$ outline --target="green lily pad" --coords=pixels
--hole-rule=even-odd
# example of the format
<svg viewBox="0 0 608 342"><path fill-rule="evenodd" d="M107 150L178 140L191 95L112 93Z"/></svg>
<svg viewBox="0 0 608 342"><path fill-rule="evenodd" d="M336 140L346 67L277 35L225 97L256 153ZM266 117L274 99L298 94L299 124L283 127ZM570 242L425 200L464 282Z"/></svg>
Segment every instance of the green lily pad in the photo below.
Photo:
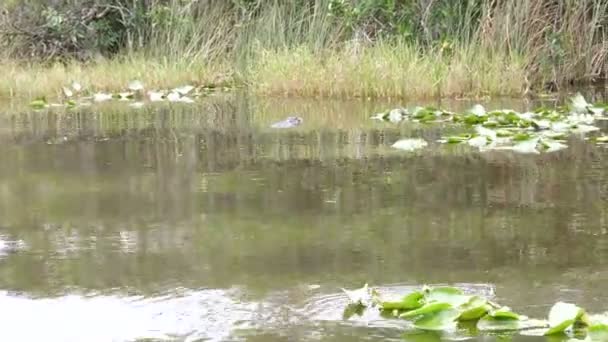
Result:
<svg viewBox="0 0 608 342"><path fill-rule="evenodd" d="M589 326L588 329L588 333L587 337L589 341L597 342L604 341L608 341L608 324L607 324L597 323L599 324L594 324Z"/></svg>
<svg viewBox="0 0 608 342"><path fill-rule="evenodd" d="M458 319L461 321L475 320L479 319L487 314L491 309L491 307L488 303L487 299L477 296L473 296L470 300L459 308L461 312Z"/></svg>
<svg viewBox="0 0 608 342"><path fill-rule="evenodd" d="M38 99L36 99L31 102L30 103L30 107L34 108L35 109L42 109L48 107L48 103L47 103L46 99L42 98Z"/></svg>
<svg viewBox="0 0 608 342"><path fill-rule="evenodd" d="M454 309L449 309L432 313L425 315L419 319L414 322L414 327L421 330L440 331L451 330L455 329L457 325L457 321L456 321L460 314L458 310Z"/></svg>
<svg viewBox="0 0 608 342"><path fill-rule="evenodd" d="M470 301L472 296L464 294L460 289L452 287L438 287L434 288L428 289L425 295L425 299L427 303L438 302L444 303L448 303L454 307L458 307Z"/></svg>
<svg viewBox="0 0 608 342"><path fill-rule="evenodd" d="M491 317L497 319L503 319L520 320L521 316L516 313L512 312L510 308L506 307L501 307L501 308L494 310L489 311L488 314Z"/></svg>
<svg viewBox="0 0 608 342"><path fill-rule="evenodd" d="M576 321L584 314L584 310L577 306L573 304L561 302L557 302L551 309L549 315L549 321L550 327L545 333L545 335L550 335L555 334L562 333L573 326Z"/></svg>
<svg viewBox="0 0 608 342"><path fill-rule="evenodd" d="M400 318L411 318L419 316L447 310L453 308L451 304L444 302L435 302L431 303L428 303L417 309L405 312L399 315Z"/></svg>
<svg viewBox="0 0 608 342"><path fill-rule="evenodd" d="M424 293L417 291L411 293L404 297L401 301L397 302L382 302L381 306L383 310L412 310L417 309L423 306L423 301Z"/></svg>
<svg viewBox="0 0 608 342"><path fill-rule="evenodd" d="M529 140L533 137L529 133L518 133L512 136L512 140L515 141L524 141Z"/></svg>

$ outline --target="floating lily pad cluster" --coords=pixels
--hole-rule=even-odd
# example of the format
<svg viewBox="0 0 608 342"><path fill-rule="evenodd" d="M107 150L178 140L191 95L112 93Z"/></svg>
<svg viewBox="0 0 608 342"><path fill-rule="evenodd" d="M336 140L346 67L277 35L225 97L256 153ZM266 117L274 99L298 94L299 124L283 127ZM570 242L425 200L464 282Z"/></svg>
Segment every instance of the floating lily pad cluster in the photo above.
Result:
<svg viewBox="0 0 608 342"><path fill-rule="evenodd" d="M62 100L58 103L50 103L44 98L35 99L29 105L35 109L43 109L51 107L61 107L72 108L80 106L88 106L94 103L98 103L110 101L121 101L128 102L131 107L138 108L142 107L148 102L171 102L194 103L196 98L200 97L214 91L216 88L212 86L197 87L190 85L186 85L166 90L146 90L143 82L136 80L130 82L125 90L116 93L98 92L87 92L80 83L74 81L71 85L62 87Z"/></svg>
<svg viewBox="0 0 608 342"><path fill-rule="evenodd" d="M603 104L589 104L580 93L570 99L569 105L555 108L539 108L533 111L522 113L508 109L487 111L482 105L476 105L466 112L456 113L429 107L417 107L412 110L399 108L374 115L373 119L397 123L405 121L424 123L435 123L446 122L458 124L470 128L468 132L456 135L442 137L438 142L446 144L467 144L482 151L495 150L510 150L521 153L531 153L535 154L553 152L567 148L566 141L568 137L574 134L584 135L601 130L593 124L599 120L608 120L608 106ZM428 146L428 142L420 139L406 138L393 143L394 148L411 151ZM608 136L600 136L590 139L599 144L608 144Z"/></svg>
<svg viewBox="0 0 608 342"><path fill-rule="evenodd" d="M388 300L376 290L369 288L366 284L363 288L356 290L343 290L350 300L347 310L360 313L366 310L374 309L379 310L385 319L401 319L410 321L415 329L427 331L454 331L462 324L475 324L478 331L489 333L504 332L533 331L537 334L546 336L559 335L582 337L586 341L608 341L608 314L598 315L590 315L583 309L573 304L561 302L556 303L551 309L546 320L533 319L514 312L508 307L497 304L482 296L465 294L462 290L452 287L432 287L424 286L420 290L409 293L395 299Z"/></svg>

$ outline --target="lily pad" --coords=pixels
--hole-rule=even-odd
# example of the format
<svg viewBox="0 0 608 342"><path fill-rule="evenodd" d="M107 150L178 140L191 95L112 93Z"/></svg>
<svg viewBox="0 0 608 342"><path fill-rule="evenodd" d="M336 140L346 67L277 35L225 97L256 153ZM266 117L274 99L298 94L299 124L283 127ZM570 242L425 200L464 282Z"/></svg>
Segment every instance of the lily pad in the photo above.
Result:
<svg viewBox="0 0 608 342"><path fill-rule="evenodd" d="M573 304L561 302L557 302L551 309L549 315L549 322L550 326L547 332L545 332L545 335L550 335L555 334L562 333L573 326L576 321L584 314L584 310L577 306Z"/></svg>
<svg viewBox="0 0 608 342"><path fill-rule="evenodd" d="M608 341L608 324L597 323L592 325L588 327L588 333L587 338L589 341L598 342L603 341L601 342Z"/></svg>
<svg viewBox="0 0 608 342"><path fill-rule="evenodd" d="M413 318L415 317L446 310L454 308L451 304L444 302L434 302L432 303L428 303L417 309L405 312L399 315L400 318Z"/></svg>
<svg viewBox="0 0 608 342"><path fill-rule="evenodd" d="M414 327L421 330L438 331L442 331L451 330L455 329L457 325L457 321L456 321L460 314L459 310L453 309L449 309L432 313L425 315L414 322Z"/></svg>
<svg viewBox="0 0 608 342"><path fill-rule="evenodd" d="M30 107L34 108L35 109L42 109L48 107L48 103L47 103L46 99L42 98L38 99L37 99L30 102Z"/></svg>
<svg viewBox="0 0 608 342"><path fill-rule="evenodd" d="M459 307L460 312L460 316L457 318L461 321L475 320L479 319L487 314L491 309L491 307L488 303L487 299L477 296L473 296L468 302Z"/></svg>
<svg viewBox="0 0 608 342"><path fill-rule="evenodd" d="M437 302L444 303L448 303L454 307L460 306L470 301L472 296L464 294L460 289L452 287L437 287L428 289L425 295L425 299L427 303Z"/></svg>
<svg viewBox="0 0 608 342"><path fill-rule="evenodd" d="M416 291L411 293L404 297L401 301L395 302L382 302L381 306L383 310L412 310L420 308L423 304L423 299L424 295L421 291Z"/></svg>
<svg viewBox="0 0 608 342"><path fill-rule="evenodd" d="M515 313L508 307L501 307L501 308L489 311L488 314L490 317L498 319L508 319L517 320L521 319L521 316L516 313Z"/></svg>

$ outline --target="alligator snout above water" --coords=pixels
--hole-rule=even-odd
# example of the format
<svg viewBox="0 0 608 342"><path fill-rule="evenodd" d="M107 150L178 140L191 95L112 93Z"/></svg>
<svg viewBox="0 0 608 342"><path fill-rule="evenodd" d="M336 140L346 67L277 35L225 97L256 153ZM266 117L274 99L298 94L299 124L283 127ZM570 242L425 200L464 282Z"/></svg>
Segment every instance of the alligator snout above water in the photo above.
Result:
<svg viewBox="0 0 608 342"><path fill-rule="evenodd" d="M274 123L271 126L271 128L290 128L295 127L299 125L303 122L303 118L296 116L291 116L285 119L285 120Z"/></svg>

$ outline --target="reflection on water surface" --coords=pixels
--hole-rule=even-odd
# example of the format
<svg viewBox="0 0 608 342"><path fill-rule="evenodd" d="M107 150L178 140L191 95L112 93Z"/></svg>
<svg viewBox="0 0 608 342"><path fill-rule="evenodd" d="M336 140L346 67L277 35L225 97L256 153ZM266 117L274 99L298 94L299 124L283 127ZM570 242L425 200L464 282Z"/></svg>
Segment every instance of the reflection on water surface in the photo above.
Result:
<svg viewBox="0 0 608 342"><path fill-rule="evenodd" d="M338 288L398 284L401 290L427 283L459 284L473 291L491 291L498 301L533 316L543 317L556 300L573 301L595 312L608 310L604 285L608 279L607 150L573 137L567 150L540 156L524 156L507 153L480 154L462 146L441 146L433 142L446 131L459 129L446 125L394 125L369 121L370 114L398 104L363 101L264 100L232 95L228 98L212 98L196 106L161 106L137 110L109 106L72 112L4 113L0 117L0 291L0 321L9 323L0 332L0 340L99 341L174 337L178 340L315 340L348 341L356 339L438 340L448 338L431 335L403 337L402 322L386 322L371 317L342 321L345 300ZM391 149L390 145L401 137L421 137L432 143L424 153L409 154ZM283 130L269 129L269 125L293 113L305 119L298 128ZM486 104L488 108L528 109L536 103L499 101ZM440 103L452 109L468 108L471 102Z"/></svg>

